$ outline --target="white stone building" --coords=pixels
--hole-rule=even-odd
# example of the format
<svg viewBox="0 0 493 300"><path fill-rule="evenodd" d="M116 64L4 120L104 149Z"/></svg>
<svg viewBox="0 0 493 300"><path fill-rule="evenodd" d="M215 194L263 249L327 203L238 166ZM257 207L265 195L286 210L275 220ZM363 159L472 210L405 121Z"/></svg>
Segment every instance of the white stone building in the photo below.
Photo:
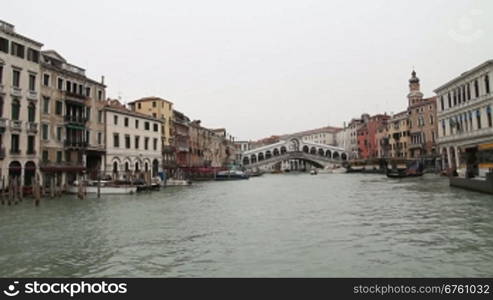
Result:
<svg viewBox="0 0 493 300"><path fill-rule="evenodd" d="M477 152L479 145L493 144L493 122L492 118L493 100L493 60L489 60L484 63L466 72L435 89L437 96L438 140L439 148L442 158L442 167L445 169L460 169L462 172L467 167L470 156ZM488 169L480 169L474 171L479 175L483 175Z"/></svg>
<svg viewBox="0 0 493 300"><path fill-rule="evenodd" d="M105 108L104 108L106 148L105 167L106 165L105 174L120 179L129 178L130 175L138 175L144 172L152 171L152 177L158 176L162 169L162 146L161 139L162 119L155 118L151 116L135 112L128 109L117 100L109 100Z"/></svg>
<svg viewBox="0 0 493 300"><path fill-rule="evenodd" d="M39 166L38 154L39 150L39 139L37 135L39 128L39 116L38 112L40 93L40 52L42 44L17 33L13 25L0 20L0 167L0 177L9 178L15 177L20 178L23 185L30 186Z"/></svg>

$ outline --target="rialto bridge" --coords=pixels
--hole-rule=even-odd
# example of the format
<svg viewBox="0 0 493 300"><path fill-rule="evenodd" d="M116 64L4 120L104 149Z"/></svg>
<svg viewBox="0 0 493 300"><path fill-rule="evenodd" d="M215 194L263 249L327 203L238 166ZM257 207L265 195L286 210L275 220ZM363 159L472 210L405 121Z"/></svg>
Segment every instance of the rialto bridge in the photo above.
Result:
<svg viewBox="0 0 493 300"><path fill-rule="evenodd" d="M311 166L322 168L342 163L347 160L348 156L343 148L328 145L305 142L297 138L292 138L287 140L283 140L279 142L243 152L242 155L242 165L248 169L258 168L263 170L276 168L287 169L302 169Z"/></svg>

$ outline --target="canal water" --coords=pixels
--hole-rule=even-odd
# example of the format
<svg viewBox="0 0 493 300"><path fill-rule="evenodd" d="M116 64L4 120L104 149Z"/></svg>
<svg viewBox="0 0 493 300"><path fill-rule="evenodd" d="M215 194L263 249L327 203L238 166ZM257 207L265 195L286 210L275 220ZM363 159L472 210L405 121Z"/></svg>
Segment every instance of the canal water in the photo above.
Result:
<svg viewBox="0 0 493 300"><path fill-rule="evenodd" d="M404 180L388 179L383 175L345 174L293 174L269 175L242 181L216 182L199 182L190 187L177 187L131 196L113 196L80 200L73 196L46 200L37 208L28 199L16 206L0 206L0 277L127 277L217 277L300 276L304 277L419 276L493 276L493 196L448 187L447 179L432 175Z"/></svg>

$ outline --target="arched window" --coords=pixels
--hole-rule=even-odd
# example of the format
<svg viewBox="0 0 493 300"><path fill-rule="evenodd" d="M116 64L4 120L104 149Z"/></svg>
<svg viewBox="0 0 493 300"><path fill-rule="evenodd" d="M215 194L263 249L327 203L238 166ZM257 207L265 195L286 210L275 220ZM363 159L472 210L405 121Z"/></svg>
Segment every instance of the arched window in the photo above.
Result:
<svg viewBox="0 0 493 300"><path fill-rule="evenodd" d="M20 103L18 99L14 99L12 102L12 107L11 116L12 120L19 120L20 108Z"/></svg>
<svg viewBox="0 0 493 300"><path fill-rule="evenodd" d="M129 170L129 162L125 162L125 172L128 172Z"/></svg>
<svg viewBox="0 0 493 300"><path fill-rule="evenodd" d="M117 173L118 171L118 163L115 161L113 164L113 173Z"/></svg>

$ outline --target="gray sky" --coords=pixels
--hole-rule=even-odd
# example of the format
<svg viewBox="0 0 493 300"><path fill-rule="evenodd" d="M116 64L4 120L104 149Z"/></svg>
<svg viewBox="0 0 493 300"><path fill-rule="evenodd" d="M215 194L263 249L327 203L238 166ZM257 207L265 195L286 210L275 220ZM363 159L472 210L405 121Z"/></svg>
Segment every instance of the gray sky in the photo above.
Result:
<svg viewBox="0 0 493 300"><path fill-rule="evenodd" d="M62 1L2 0L2 19L15 25L17 31L45 44L44 49L55 49L70 62L86 69L89 76L96 79L105 74L109 97L121 97L125 102L146 96L160 96L174 102L176 108L194 119L201 119L205 127L225 127L238 139L253 139L329 125L338 126L361 113L396 112L406 109L409 75L415 66L425 96L433 96L432 90L466 70L493 58L492 19L493 1L376 0L368 1L233 1L229 0L189 1Z"/></svg>

